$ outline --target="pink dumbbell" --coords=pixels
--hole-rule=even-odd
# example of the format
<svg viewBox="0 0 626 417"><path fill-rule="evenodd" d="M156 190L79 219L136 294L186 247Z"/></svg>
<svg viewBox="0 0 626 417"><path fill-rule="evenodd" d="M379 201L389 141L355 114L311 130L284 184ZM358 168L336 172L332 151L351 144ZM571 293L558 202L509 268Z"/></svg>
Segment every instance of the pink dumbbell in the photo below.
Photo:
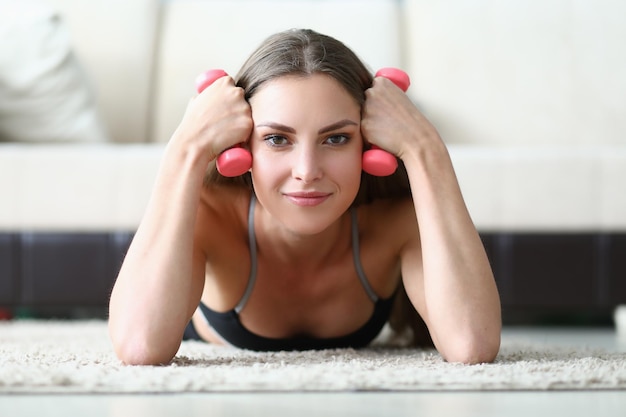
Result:
<svg viewBox="0 0 626 417"><path fill-rule="evenodd" d="M397 168L397 161L395 156L381 149L375 145L372 145L371 148L363 153L362 162L363 171L375 176L387 176L393 174ZM406 92L410 84L409 76L403 71L395 68L383 68L376 72L376 77L383 77L388 79L401 89Z"/></svg>
<svg viewBox="0 0 626 417"><path fill-rule="evenodd" d="M241 147L241 145L236 145L235 147L227 149L218 156L216 163L218 171L224 176L231 177L242 175L249 170L252 165L252 157L249 151ZM217 79L227 75L226 71L219 69L211 69L199 75L196 80L196 88L199 94Z"/></svg>
<svg viewBox="0 0 626 417"><path fill-rule="evenodd" d="M240 144L228 149L218 156L216 164L219 172L224 176L233 177L241 175L248 171L252 165L252 157L249 151L242 148ZM363 153L362 167L364 171L372 175L379 176L387 176L393 174L397 167L397 161L394 155L389 154L373 144L371 148ZM405 92L408 88L411 82L408 76L404 71L394 68L382 68L375 75L389 79ZM212 69L201 74L196 80L196 88L199 94L217 79L227 75L226 72L220 69Z"/></svg>

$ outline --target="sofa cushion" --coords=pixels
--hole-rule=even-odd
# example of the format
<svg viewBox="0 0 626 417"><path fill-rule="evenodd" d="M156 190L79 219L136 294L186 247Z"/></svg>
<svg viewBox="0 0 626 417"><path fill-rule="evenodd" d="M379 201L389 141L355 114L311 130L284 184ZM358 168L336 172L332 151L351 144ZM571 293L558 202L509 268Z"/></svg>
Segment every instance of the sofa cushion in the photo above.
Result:
<svg viewBox="0 0 626 417"><path fill-rule="evenodd" d="M531 1L453 0L443 1L421 0L403 0L407 70L414 81L409 93L415 97L448 143L504 146L551 145L573 146L620 145L625 142L626 120L624 114L626 91L625 26L626 1Z"/></svg>
<svg viewBox="0 0 626 417"><path fill-rule="evenodd" d="M381 67L402 66L401 57L400 30L398 24L400 9L399 2L392 0L270 0L266 1L246 0L174 0L164 4L162 29L158 59L159 70L157 75L155 112L153 132L157 142L167 141L180 121L190 97L194 95L194 81L197 75L210 68L221 68L234 76L244 61L265 38L276 32L293 28L309 28L337 38L352 48L374 71Z"/></svg>
<svg viewBox="0 0 626 417"><path fill-rule="evenodd" d="M62 144L27 146L15 143L0 143L0 232L30 231L47 232L126 231L135 229L138 225L151 193L163 150L163 144L129 144L103 143L87 145Z"/></svg>
<svg viewBox="0 0 626 417"><path fill-rule="evenodd" d="M613 232L626 230L626 195L623 191L623 180L626 176L626 146L596 146L579 149L556 146L550 147L522 146L506 148L450 145L450 153L468 209L480 232ZM138 225L151 194L165 144L99 144L90 146L56 145L25 146L18 144L0 144L0 232L37 231L133 231Z"/></svg>
<svg viewBox="0 0 626 417"><path fill-rule="evenodd" d="M503 147L485 146L449 145L450 152L458 179L469 211L477 227L483 232L585 232L592 231L613 232L626 230L626 195L623 191L623 180L626 176L626 145L616 146L603 145L579 147L559 146L513 146Z"/></svg>
<svg viewBox="0 0 626 417"><path fill-rule="evenodd" d="M162 0L46 0L57 8L67 24L71 35L74 50L94 84L98 107L113 141L118 142L149 142L149 120L151 106L155 43Z"/></svg>
<svg viewBox="0 0 626 417"><path fill-rule="evenodd" d="M107 137L97 111L89 83L72 49L69 35L63 20L53 8L39 2L10 0L0 3L0 39L4 39L0 53L0 141L34 142L103 142Z"/></svg>

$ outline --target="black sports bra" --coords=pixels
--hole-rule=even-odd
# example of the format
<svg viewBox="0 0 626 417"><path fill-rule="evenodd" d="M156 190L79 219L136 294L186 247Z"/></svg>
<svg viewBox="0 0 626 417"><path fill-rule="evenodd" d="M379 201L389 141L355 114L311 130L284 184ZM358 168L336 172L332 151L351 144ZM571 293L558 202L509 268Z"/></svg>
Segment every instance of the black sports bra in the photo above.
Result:
<svg viewBox="0 0 626 417"><path fill-rule="evenodd" d="M240 321L239 313L243 310L252 292L256 280L257 264L257 255L256 240L254 228L254 208L256 199L253 193L250 203L248 217L248 235L251 258L251 267L247 287L242 298L233 310L225 312L218 312L211 309L201 302L199 307L208 324L226 343L240 348L259 351L302 350L314 350L351 347L357 348L366 346L380 333L390 314L393 298L385 299L379 298L372 289L365 275L360 261L358 228L356 214L356 210L352 209L351 214L351 225L353 256L357 274L365 290L375 307L372 316L362 327L347 335L338 337L328 338L296 337L284 338L269 338L258 335L245 328Z"/></svg>

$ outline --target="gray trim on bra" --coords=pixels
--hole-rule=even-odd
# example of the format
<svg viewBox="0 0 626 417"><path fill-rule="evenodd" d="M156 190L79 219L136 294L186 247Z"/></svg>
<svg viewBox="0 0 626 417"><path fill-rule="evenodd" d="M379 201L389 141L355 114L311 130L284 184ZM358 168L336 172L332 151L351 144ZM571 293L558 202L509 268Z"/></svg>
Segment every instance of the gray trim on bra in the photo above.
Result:
<svg viewBox="0 0 626 417"><path fill-rule="evenodd" d="M379 298L372 288L366 276L361 263L360 254L360 249L358 228L357 215L357 210L353 207L351 210L351 223L353 258L356 271L364 289L371 300L375 303L377 302Z"/></svg>
<svg viewBox="0 0 626 417"><path fill-rule="evenodd" d="M252 193L249 207L248 218L248 237L250 252L250 260L251 264L247 287L241 299L234 309L237 314L241 312L245 306L251 294L255 284L257 272L257 250L254 223L254 211L256 200L255 194Z"/></svg>

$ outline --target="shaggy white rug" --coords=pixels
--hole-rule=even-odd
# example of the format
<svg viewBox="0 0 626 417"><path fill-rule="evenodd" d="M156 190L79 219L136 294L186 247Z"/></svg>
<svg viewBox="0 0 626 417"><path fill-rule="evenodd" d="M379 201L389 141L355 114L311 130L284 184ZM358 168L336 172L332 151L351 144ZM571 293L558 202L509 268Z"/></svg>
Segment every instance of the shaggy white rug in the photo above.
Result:
<svg viewBox="0 0 626 417"><path fill-rule="evenodd" d="M347 349L301 352L258 353L196 342L184 342L172 363L166 366L144 367L125 366L118 361L112 351L104 321L73 322L18 321L0 323L0 393L141 393L277 391L371 391L478 390L575 390L626 389L626 353L530 344L504 338L501 351L495 363L470 366L446 363L435 351L397 348L381 346L360 350Z"/></svg>

